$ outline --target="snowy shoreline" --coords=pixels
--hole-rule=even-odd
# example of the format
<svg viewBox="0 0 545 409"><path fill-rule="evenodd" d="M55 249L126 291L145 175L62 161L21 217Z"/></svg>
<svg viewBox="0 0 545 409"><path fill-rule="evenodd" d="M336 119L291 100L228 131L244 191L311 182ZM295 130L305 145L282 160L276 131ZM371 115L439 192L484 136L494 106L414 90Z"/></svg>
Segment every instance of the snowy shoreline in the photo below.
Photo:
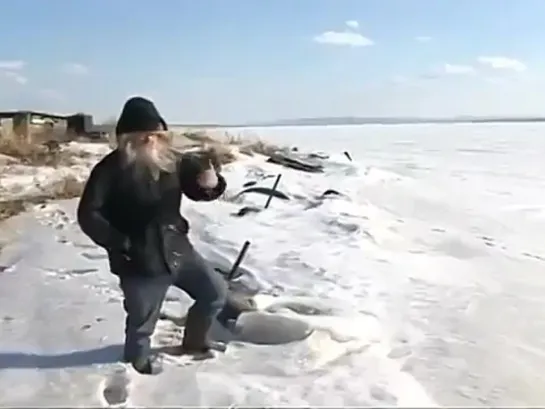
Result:
<svg viewBox="0 0 545 409"><path fill-rule="evenodd" d="M103 251L97 248L80 232L74 217L77 198L32 206L28 211L6 221L17 231L17 238L6 243L0 255L0 262L3 266L0 306L4 314L2 343L4 351L0 356L4 369L0 374L0 386L6 390L16 390L14 383L21 373L35 381L37 391L23 399L15 392L4 393L1 402L8 405L31 404L65 405L70 404L106 405L99 389L120 382L126 386L130 404L163 405L175 404L217 406L238 401L248 404L304 404L305 400L297 400L295 391L290 399L277 392L285 388L268 376L275 374L300 378L303 384L320 375L322 367L333 365L345 356L372 348L379 355L387 355L391 350L376 344L381 330L372 316L327 316L330 306L316 316L303 316L281 306L310 303L310 309L316 312L322 308L314 301L300 301L298 296L283 296L268 278L255 276L268 290L255 298L259 308L311 324L316 330L308 339L287 345L254 346L250 343L230 346L226 355L194 367L176 369L176 361L162 378L173 376L170 371L179 371L177 376L190 377L184 381L184 391L156 386L155 380L139 376L117 362L122 332L123 315L115 277L109 273ZM216 254L223 260L232 260L240 244L235 240L228 243L213 231L242 204L259 204L263 197L239 198L233 202L223 201L213 204L195 204L184 200L183 211L192 221L192 239L208 258ZM68 174L83 181L94 162L110 148L92 144L94 151L77 165L49 170L14 165L0 180L4 196L15 198L38 194ZM226 398L225 392L205 398L200 381L193 391L187 391L187 384L205 376L213 386L221 373L236 370L262 373L260 382L252 381L253 375L240 375L243 387L250 395ZM411 384L412 393L395 397L376 385L364 400L376 402L398 402L403 405L434 406L423 390L416 394L420 387L392 361L389 372L398 382ZM247 172L255 178L264 173L278 172L278 165L268 164L259 155L226 167L225 174L231 187L228 196L233 197L242 184L240 178ZM175 292L164 305L165 311L177 316L188 306L187 296ZM180 336L179 328L170 321L162 321L156 331L155 343ZM20 296L18 302L7 302L9 293L17 292L20 280L27 282L31 290ZM251 272L264 264L255 261L261 246L255 245L255 252L246 263ZM357 404L364 399L354 392L343 392L344 402ZM322 393L309 400L317 403L324 399ZM70 149L90 149L82 144L69 146ZM57 392L43 389L52 382ZM263 228L270 229L264 212ZM284 361L274 357L278 353L285 355ZM91 383L98 392L90 395ZM360 322L358 330L354 332L354 322ZM165 396L159 400L155 399L160 392ZM286 206L277 202L279 211ZM238 222L250 226L256 222Z"/></svg>
<svg viewBox="0 0 545 409"><path fill-rule="evenodd" d="M273 140L303 147L315 144L331 155L323 173L311 174L283 168L257 155L224 167L229 188L223 200L202 204L183 199L182 212L191 222L190 238L207 258L230 264L246 239L253 243L243 264L245 276L262 288L255 300L261 310L309 324L316 332L306 340L282 345L257 345L251 342L234 342L227 353L206 364L185 366L168 359L165 375L143 378L118 363L123 333L123 316L116 279L109 272L105 254L80 233L75 218L76 199L47 202L4 222L15 233L0 254L0 309L1 340L0 403L6 406L62 405L107 406L101 394L108 384L125 391L133 406L397 406L536 406L543 401L540 387L545 351L540 329L545 328L542 232L545 227L545 196L538 194L545 186L543 127L533 126L479 126L338 129L334 139L330 130L269 130ZM263 194L238 194L249 181L269 188L280 171L283 177L279 187L291 200L274 199L269 210L244 217L232 216L244 205L264 206ZM181 329L169 319L161 321L153 342L159 344L179 339ZM164 304L165 313L182 318L190 300L175 290ZM316 200L325 190L334 188L343 194ZM350 162L340 153L349 147L356 162Z"/></svg>

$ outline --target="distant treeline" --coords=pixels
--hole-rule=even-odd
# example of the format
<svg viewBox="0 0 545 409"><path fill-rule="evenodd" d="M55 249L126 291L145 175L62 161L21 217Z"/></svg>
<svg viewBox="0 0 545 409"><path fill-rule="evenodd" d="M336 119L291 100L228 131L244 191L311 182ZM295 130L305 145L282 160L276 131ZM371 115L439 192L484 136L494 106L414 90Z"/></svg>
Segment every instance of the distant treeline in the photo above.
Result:
<svg viewBox="0 0 545 409"><path fill-rule="evenodd" d="M294 126L315 126L338 125L355 125L378 124L390 125L419 124L427 123L434 124L465 123L518 123L545 122L545 117L520 117L516 118L470 117L448 118L369 118L347 117L336 117L332 118L308 118L276 121L270 122L261 122L234 124L178 124L172 125L177 127L204 128L252 127Z"/></svg>

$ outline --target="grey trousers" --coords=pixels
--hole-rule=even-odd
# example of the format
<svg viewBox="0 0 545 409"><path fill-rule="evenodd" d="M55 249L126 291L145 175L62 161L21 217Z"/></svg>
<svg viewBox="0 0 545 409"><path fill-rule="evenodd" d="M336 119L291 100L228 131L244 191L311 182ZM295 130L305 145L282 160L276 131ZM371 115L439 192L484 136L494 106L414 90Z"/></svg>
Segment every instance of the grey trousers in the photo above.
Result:
<svg viewBox="0 0 545 409"><path fill-rule="evenodd" d="M184 263L177 277L168 276L152 277L125 276L120 278L120 286L124 296L123 305L126 313L124 357L128 360L149 356L151 351L150 338L154 331L160 315L160 310L168 289L172 284L188 294L196 302L189 308L206 318L215 318L224 306L227 298L227 284L219 273L212 269L208 264L197 252L193 251L191 256Z"/></svg>

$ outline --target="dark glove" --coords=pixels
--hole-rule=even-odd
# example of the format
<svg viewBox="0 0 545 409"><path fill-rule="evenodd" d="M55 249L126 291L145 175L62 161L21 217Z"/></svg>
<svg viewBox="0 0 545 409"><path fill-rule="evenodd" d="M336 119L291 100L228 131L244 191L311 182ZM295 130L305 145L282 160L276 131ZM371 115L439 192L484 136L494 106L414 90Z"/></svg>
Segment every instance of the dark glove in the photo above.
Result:
<svg viewBox="0 0 545 409"><path fill-rule="evenodd" d="M130 252L131 250L131 243L129 238L128 237L124 239L122 243L122 251L123 257L127 260L131 260Z"/></svg>

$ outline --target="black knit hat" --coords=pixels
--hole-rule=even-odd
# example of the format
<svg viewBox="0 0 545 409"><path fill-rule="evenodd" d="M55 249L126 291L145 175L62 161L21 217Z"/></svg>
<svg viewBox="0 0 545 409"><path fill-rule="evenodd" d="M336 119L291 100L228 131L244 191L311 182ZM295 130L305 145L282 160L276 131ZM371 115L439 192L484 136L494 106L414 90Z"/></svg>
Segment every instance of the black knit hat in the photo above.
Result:
<svg viewBox="0 0 545 409"><path fill-rule="evenodd" d="M153 102L143 97L131 97L124 105L120 116L117 122L115 131L117 135L134 132L141 132L163 130L168 130L166 122L159 113Z"/></svg>

